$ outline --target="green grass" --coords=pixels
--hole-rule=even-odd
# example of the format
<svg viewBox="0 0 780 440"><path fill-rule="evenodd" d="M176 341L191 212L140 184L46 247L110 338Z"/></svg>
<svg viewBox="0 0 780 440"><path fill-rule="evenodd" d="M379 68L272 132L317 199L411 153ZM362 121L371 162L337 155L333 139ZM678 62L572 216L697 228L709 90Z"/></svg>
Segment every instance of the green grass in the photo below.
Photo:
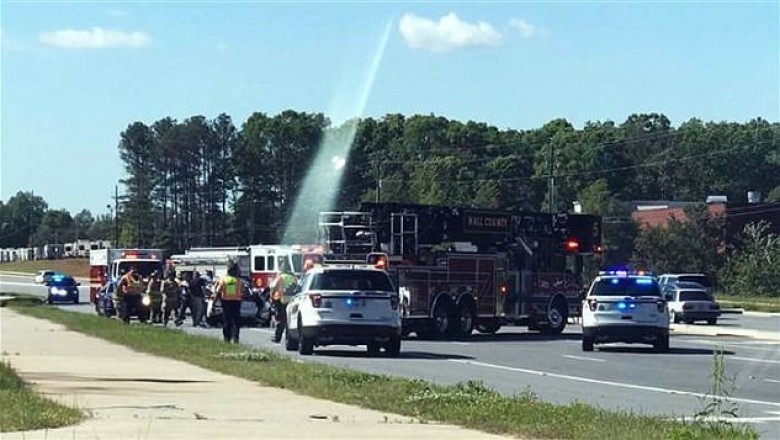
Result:
<svg viewBox="0 0 780 440"><path fill-rule="evenodd" d="M454 386L439 386L427 382L365 373L310 362L300 363L270 351L252 350L240 346L226 345L217 339L159 327L136 325L126 326L118 321L45 307L13 305L15 309L32 316L48 319L62 324L71 329L130 347L136 350L183 361L209 369L271 386L288 389L307 395L388 412L388 424L400 420L395 414L411 417L423 422L432 421L445 422L488 432L525 437L569 439L602 439L609 438L632 439L757 438L751 431L737 428L717 431L700 424L684 424L653 417L599 409L585 404L555 405L541 401L529 391L511 398L503 396L479 383L471 382Z"/></svg>
<svg viewBox="0 0 780 440"><path fill-rule="evenodd" d="M748 311L770 312L775 313L780 312L780 297L758 297L740 296L716 295L716 299L720 303L722 307L731 308L741 308Z"/></svg>
<svg viewBox="0 0 780 440"><path fill-rule="evenodd" d="M89 278L89 259L81 259L40 260L28 261L21 261L4 263L0 263L0 271L18 272L27 273L33 275L39 270L53 270L65 273L74 277Z"/></svg>
<svg viewBox="0 0 780 440"><path fill-rule="evenodd" d="M6 362L0 362L0 414L0 432L21 431L61 427L74 424L82 420L84 416L80 411L58 404L35 393L17 376L12 368Z"/></svg>

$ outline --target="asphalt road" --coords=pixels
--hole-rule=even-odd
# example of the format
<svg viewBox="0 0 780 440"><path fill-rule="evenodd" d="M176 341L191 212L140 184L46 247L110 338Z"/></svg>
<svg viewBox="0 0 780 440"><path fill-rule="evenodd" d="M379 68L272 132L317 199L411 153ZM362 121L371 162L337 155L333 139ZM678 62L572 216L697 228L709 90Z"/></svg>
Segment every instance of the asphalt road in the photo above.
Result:
<svg viewBox="0 0 780 440"><path fill-rule="evenodd" d="M46 286L34 284L33 275L24 276L16 275L0 274L0 294L15 293L37 296L43 298L47 297L48 291ZM80 302L85 303L89 301L89 283L84 280L80 280L82 285L79 286L80 298Z"/></svg>
<svg viewBox="0 0 780 440"><path fill-rule="evenodd" d="M579 401L610 409L625 410L670 417L691 416L703 408L710 385L714 349L721 346L725 355L726 376L735 378L730 389L732 403L737 405L741 422L752 423L764 438L780 438L780 342L728 337L672 336L670 353L653 353L648 345L609 345L590 353L581 352L579 328L571 325L562 336L551 338L517 328L505 328L494 336L476 335L465 341L428 341L412 339L404 341L400 358L367 358L363 347L325 347L317 349L314 356L303 357L291 352L292 357L376 373L422 379L444 384L476 380L509 396L529 389L545 401L564 404ZM242 330L242 343L283 352L283 347L270 341L271 329L247 328ZM732 315L717 326L758 326L762 329L772 329L776 318ZM182 328L188 332L221 337L221 330L193 328L186 324ZM86 313L95 313L89 305L61 307ZM13 286L8 282L22 282L4 277L0 278L0 291ZM38 286L29 286L34 291L46 291Z"/></svg>

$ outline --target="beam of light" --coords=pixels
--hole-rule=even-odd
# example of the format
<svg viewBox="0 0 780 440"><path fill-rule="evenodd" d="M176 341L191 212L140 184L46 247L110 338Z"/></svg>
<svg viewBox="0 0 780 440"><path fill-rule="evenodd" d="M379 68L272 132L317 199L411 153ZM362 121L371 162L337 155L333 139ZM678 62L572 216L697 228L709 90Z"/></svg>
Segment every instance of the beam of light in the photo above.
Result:
<svg viewBox="0 0 780 440"><path fill-rule="evenodd" d="M393 26L394 19L390 19L387 23L378 43L371 62L366 66L362 83L346 111L347 120L338 127L328 129L324 134L315 158L297 195L294 207L285 228L282 243L313 243L317 237L318 212L335 210L340 190L341 181L345 170L360 118L363 114L374 84ZM334 101L344 100L344 96L335 97Z"/></svg>

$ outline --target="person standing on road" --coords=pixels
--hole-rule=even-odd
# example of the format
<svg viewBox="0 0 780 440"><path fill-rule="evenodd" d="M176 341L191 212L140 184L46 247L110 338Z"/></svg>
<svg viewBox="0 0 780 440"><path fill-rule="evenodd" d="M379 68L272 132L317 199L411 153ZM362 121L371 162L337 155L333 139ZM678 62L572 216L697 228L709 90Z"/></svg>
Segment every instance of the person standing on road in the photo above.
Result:
<svg viewBox="0 0 780 440"><path fill-rule="evenodd" d="M177 327L182 325L186 317L187 308L188 310L189 308L192 315L192 310L190 306L191 301L190 296L190 288L189 283L191 279L191 273L180 273L178 281L179 291L179 306L178 315L175 322Z"/></svg>
<svg viewBox="0 0 780 440"><path fill-rule="evenodd" d="M204 321L205 299L205 281L199 272L195 271L190 282L190 308L192 315L192 323L193 327L207 327Z"/></svg>
<svg viewBox="0 0 780 440"><path fill-rule="evenodd" d="M289 301L289 295L292 291L297 281L288 264L284 259L280 265L280 272L274 281L272 293L272 303L274 307L276 326L273 341L279 343L287 325L286 308Z"/></svg>
<svg viewBox="0 0 780 440"><path fill-rule="evenodd" d="M137 272L134 266L131 266L126 274L120 280L117 287L117 296L119 300L119 316L125 323L129 323L130 317L132 311L140 315L139 310L141 303L141 298L144 288L143 281Z"/></svg>
<svg viewBox="0 0 780 440"><path fill-rule="evenodd" d="M215 296L221 301L223 318L223 338L225 342L239 344L240 322L240 310L243 293L243 286L238 265L232 264L228 267L227 274L217 284L215 288Z"/></svg>
<svg viewBox="0 0 780 440"><path fill-rule="evenodd" d="M179 285L176 280L174 271L170 270L166 279L162 283L161 289L164 299L162 317L164 326L167 326L169 321L172 317L176 318L175 314L178 307L179 293Z"/></svg>
<svg viewBox="0 0 780 440"><path fill-rule="evenodd" d="M160 273L158 271L154 271L151 275L149 282L146 289L146 293L149 297L150 303L151 320L152 324L162 323L162 285Z"/></svg>

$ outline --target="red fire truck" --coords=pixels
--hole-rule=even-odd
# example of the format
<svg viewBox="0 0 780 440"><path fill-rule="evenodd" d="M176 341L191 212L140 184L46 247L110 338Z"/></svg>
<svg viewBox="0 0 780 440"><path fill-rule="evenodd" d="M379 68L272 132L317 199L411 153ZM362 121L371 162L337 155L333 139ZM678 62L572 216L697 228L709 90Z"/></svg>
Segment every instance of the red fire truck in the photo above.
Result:
<svg viewBox="0 0 780 440"><path fill-rule="evenodd" d="M465 337L475 329L483 333L495 333L502 325L526 325L530 329L552 334L563 332L568 317L580 316L585 262L601 252L601 217L591 215L496 211L391 203L364 203L357 212L320 212L319 225L320 240L327 250L326 259L377 262L386 266L398 289L402 307L404 333L415 332L422 337Z"/></svg>
<svg viewBox="0 0 780 440"><path fill-rule="evenodd" d="M260 289L269 288L279 272L284 263L299 277L304 271L304 261L310 259L316 262L322 262L324 251L321 246L292 244L288 245L280 244L271 245L265 244L249 245L249 249L251 281L254 288Z"/></svg>
<svg viewBox="0 0 780 440"><path fill-rule="evenodd" d="M117 282L130 266L134 266L144 280L148 279L152 272L157 271L163 274L163 251L159 249L98 249L90 252L90 302L94 302L99 290L109 282Z"/></svg>

